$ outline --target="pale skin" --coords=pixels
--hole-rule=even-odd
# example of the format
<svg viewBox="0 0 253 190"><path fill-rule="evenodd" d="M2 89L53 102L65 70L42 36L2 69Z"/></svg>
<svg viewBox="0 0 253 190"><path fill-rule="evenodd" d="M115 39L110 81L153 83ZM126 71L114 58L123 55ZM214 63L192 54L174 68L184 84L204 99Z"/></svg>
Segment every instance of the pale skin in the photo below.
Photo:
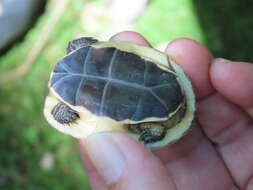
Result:
<svg viewBox="0 0 253 190"><path fill-rule="evenodd" d="M115 133L111 134L93 135L84 141L80 140L78 142L82 158L92 189L99 190L126 190L130 189L147 190L185 190L220 190L243 189L248 190L253 189L253 92L253 65L245 62L234 62L227 60L214 58L208 50L204 46L197 42L190 39L181 38L169 43L165 51L174 61L181 65L193 84L197 100L196 120L187 135L177 142L171 145L165 147L150 151L146 149L140 144L124 134ZM134 32L122 32L115 35L110 39L113 41L125 41L146 46L150 46L148 42L140 35ZM113 145L112 150L108 143ZM107 147L107 151L102 151ZM121 157L117 159L119 153ZM116 167L112 168L115 163ZM94 148L96 144L98 148Z"/></svg>

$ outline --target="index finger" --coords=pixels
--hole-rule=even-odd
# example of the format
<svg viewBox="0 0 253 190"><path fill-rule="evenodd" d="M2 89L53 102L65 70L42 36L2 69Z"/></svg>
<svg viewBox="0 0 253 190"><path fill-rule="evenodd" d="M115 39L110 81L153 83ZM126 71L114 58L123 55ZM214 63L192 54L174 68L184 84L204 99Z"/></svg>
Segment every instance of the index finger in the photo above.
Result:
<svg viewBox="0 0 253 190"><path fill-rule="evenodd" d="M207 96L213 92L215 90L213 90L209 76L209 69L213 58L209 51L204 46L197 42L193 40L185 38L181 38L171 42L166 48L166 52L169 56L173 60L178 64L182 66L183 69L187 75L190 79L192 83L197 99L201 99Z"/></svg>

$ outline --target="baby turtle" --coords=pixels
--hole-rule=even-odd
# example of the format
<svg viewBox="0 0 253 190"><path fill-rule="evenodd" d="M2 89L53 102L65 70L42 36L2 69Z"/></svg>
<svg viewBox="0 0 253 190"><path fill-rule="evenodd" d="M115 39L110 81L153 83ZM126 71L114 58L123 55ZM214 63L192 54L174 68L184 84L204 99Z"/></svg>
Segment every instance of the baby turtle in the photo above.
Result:
<svg viewBox="0 0 253 190"><path fill-rule="evenodd" d="M77 138L84 138L93 133L107 131L114 131L125 132L139 141L147 147L160 147L179 139L190 127L194 115L195 105L195 99L191 84L179 65L169 60L167 55L154 49L124 42L100 42L92 38L83 37L70 42L67 48L67 55L60 60L56 65L51 75L49 83L49 94L46 99L44 111L46 118L51 125L62 132L69 134Z"/></svg>

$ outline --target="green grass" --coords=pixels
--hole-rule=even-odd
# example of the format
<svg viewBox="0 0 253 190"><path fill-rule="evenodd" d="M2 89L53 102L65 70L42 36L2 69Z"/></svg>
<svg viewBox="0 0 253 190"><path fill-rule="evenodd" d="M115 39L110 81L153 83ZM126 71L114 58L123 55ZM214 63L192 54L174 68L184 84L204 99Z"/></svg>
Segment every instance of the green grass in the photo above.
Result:
<svg viewBox="0 0 253 190"><path fill-rule="evenodd" d="M177 0L165 1L161 0L157 1L153 0L146 9L142 16L138 19L136 23L138 31L142 34L150 41L152 45L158 45L159 43L168 42L175 39L183 37L191 38L200 42L204 42L204 38L200 27L194 11L193 10L192 4L191 0Z"/></svg>
<svg viewBox="0 0 253 190"><path fill-rule="evenodd" d="M253 62L252 49L253 39L253 35L252 31L253 27L253 15L252 11L253 5L253 0L236 1L226 0L221 1L217 0L208 1L202 0L193 0L194 9L198 18L200 25L205 36L205 43L215 56L223 57L237 61L244 61Z"/></svg>
<svg viewBox="0 0 253 190"><path fill-rule="evenodd" d="M1 122L0 145L0 182L0 189L82 189L89 189L87 179L80 160L75 140L68 136L63 135L52 128L48 124L45 120L42 112L45 97L48 91L47 84L50 72L54 64L59 58L65 54L65 47L69 40L75 38L75 32L83 30L80 23L74 17L73 11L76 13L75 5L81 1L73 0L69 6L69 8L57 25L51 35L47 46L39 56L32 70L26 76L1 87L0 92L0 118ZM45 14L40 19L38 23L34 29L28 33L24 41L18 44L6 54L0 58L0 71L3 72L15 67L24 61L35 40L39 38L40 31L49 15ZM47 152L53 153L55 160L55 165L48 171L41 168L39 164L42 157Z"/></svg>
<svg viewBox="0 0 253 190"><path fill-rule="evenodd" d="M80 160L75 140L71 137L61 134L47 124L42 113L44 101L48 91L47 86L47 82L51 71L54 65L65 53L65 48L68 42L81 34L86 35L86 29L84 23L79 18L83 10L90 1L72 0L68 8L55 27L51 34L46 47L40 54L32 70L25 76L17 80L0 87L0 189L13 190L24 189L28 190L39 189L52 189L56 190L69 189L90 189L87 178ZM194 4L189 0L173 0L169 1L161 0L152 0L138 19L134 23L136 30L145 36L153 45L157 45L163 42L168 42L180 37L186 37L194 39L207 45L218 56L227 55L236 59L253 59L248 55L250 43L243 46L243 42L234 40L233 47L229 47L229 39L232 39L232 34L224 40L222 36L226 34L221 30L223 22L215 22L218 20L215 9L219 8L218 0L213 2L207 1L193 0ZM48 13L45 13L39 20L35 27L26 36L23 42L18 43L4 55L0 59L0 74L23 63L34 42L39 38L40 31L48 17ZM238 30L236 27L245 28L245 30L240 30L240 35L245 39L253 40L253 36L248 27L253 25L248 12L240 17L234 3L230 4L226 0L227 4L223 2L224 10L227 6L232 12L236 12L235 16L228 11L219 12L221 18L223 13L230 14L231 19L234 19L231 25ZM55 160L54 165L51 169L47 170L41 168L39 163L43 155L49 152L54 155ZM99 5L103 5L104 1L101 0L91 1ZM208 2L211 8L207 9L207 5L202 2ZM101 23L102 27L107 24ZM248 19L244 19L246 15Z"/></svg>

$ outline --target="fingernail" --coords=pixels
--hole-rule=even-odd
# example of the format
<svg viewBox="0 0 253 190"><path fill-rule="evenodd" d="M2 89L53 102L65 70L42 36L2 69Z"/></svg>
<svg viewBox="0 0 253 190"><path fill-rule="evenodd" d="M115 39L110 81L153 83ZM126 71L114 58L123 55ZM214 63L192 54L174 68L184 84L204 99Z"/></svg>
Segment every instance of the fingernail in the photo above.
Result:
<svg viewBox="0 0 253 190"><path fill-rule="evenodd" d="M232 62L228 60L223 58L218 58L214 59L214 62L225 63L230 63Z"/></svg>
<svg viewBox="0 0 253 190"><path fill-rule="evenodd" d="M112 135L108 133L97 133L87 138L86 143L86 148L89 156L97 170L104 179L109 184L116 182L119 178L123 172L126 164L125 161L124 157L122 153L119 149L119 148L113 139L113 135Z"/></svg>

